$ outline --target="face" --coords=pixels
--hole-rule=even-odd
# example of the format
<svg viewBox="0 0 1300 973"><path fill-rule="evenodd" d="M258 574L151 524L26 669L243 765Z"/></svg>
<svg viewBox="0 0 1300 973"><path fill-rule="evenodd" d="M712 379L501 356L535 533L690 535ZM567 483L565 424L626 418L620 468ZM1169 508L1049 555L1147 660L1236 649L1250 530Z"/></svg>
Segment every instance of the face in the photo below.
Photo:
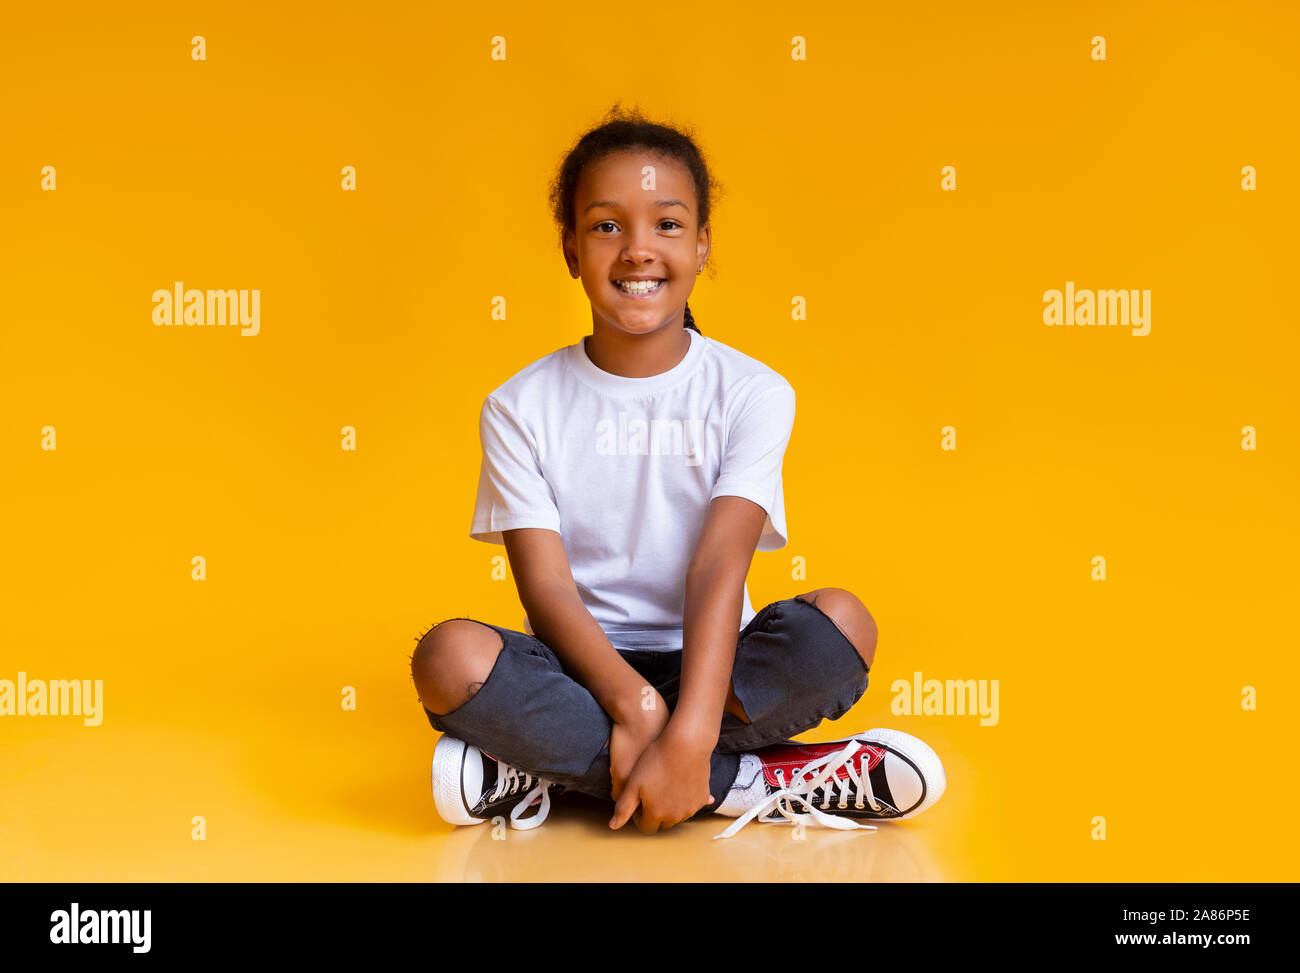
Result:
<svg viewBox="0 0 1300 973"><path fill-rule="evenodd" d="M572 273L579 272L597 320L628 334L643 334L667 327L681 327L683 310L699 269L707 259L710 243L710 228L698 226L698 205L689 171L676 161L639 150L613 154L587 168L575 191L575 232L565 240L565 255ZM628 289L616 282L639 278L645 281ZM653 167L653 189L642 188L651 181L644 167Z"/></svg>

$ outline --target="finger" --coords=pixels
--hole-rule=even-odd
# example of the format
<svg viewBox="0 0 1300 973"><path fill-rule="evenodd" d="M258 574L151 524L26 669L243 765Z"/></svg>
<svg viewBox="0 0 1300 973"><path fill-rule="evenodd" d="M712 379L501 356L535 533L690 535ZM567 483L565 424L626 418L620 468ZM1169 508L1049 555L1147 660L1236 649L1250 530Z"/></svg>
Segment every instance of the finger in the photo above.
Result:
<svg viewBox="0 0 1300 973"><path fill-rule="evenodd" d="M643 806L640 818L636 823L639 830L645 834L653 834L659 829L660 823L660 819L652 813L647 812Z"/></svg>
<svg viewBox="0 0 1300 973"><path fill-rule="evenodd" d="M613 816L609 823L611 828L616 830L624 825L639 804L639 795L635 787L627 787L617 799Z"/></svg>
<svg viewBox="0 0 1300 973"><path fill-rule="evenodd" d="M625 782L625 768L619 754L611 750L609 754L609 764L611 784L611 795L616 802L621 793Z"/></svg>

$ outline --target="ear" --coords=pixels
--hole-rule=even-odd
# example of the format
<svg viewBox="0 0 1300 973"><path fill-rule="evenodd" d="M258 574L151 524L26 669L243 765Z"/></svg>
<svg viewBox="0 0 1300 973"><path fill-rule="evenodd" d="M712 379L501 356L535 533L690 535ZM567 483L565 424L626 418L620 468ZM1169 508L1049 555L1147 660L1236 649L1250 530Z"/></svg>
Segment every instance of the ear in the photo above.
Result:
<svg viewBox="0 0 1300 973"><path fill-rule="evenodd" d="M576 246L576 236L567 230L562 233L562 249L565 261L571 277L577 279L580 275L580 270Z"/></svg>

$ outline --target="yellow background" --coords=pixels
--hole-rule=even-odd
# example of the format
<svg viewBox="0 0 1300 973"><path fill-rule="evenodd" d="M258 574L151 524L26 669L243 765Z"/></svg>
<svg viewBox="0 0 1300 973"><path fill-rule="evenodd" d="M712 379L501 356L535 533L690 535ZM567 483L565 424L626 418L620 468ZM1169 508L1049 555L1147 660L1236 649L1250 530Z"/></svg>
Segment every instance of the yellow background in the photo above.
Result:
<svg viewBox="0 0 1300 973"><path fill-rule="evenodd" d="M1295 880L1295 621L1298 461L1295 308L1297 7L1290 3L905 4L563 5L217 3L10 5L0 45L1 516L0 678L104 679L104 724L67 717L0 717L0 880L402 880L535 877L1000 880ZM923 817L857 836L752 825L729 842L708 842L727 820L693 821L657 838L604 830L601 808L556 809L544 828L491 841L490 826L454 831L436 817L427 779L434 741L406 669L417 636L435 621L464 614L519 628L514 583L490 578L494 548L469 540L482 396L528 363L591 332L590 308L559 255L545 191L563 150L618 100L693 127L726 193L713 214L715 277L699 277L691 303L702 332L769 364L795 385L799 410L784 469L790 545L756 557L749 583L755 606L822 585L852 589L876 615L881 637L870 690L849 715L806 736L824 740L890 725L927 739L947 765L948 794ZM152 325L152 292L180 280L190 288L261 289L262 333ZM1152 290L1152 330L1044 327L1042 293L1066 284ZM890 714L890 683L918 671L937 679L999 679L1001 722ZM943 165L957 167L958 191L939 191ZM342 166L356 166L358 192L340 191ZM807 297L809 320L790 321L792 296ZM792 36L807 37L808 61L790 60ZM1258 192L1241 190L1242 166L1257 167ZM340 449L342 426L357 427L358 451ZM191 581L192 556L207 558L208 580ZM1242 686L1257 687L1258 711L1241 709ZM57 192L40 191L45 165L57 167ZM207 61L190 60L192 36L206 37ZM341 709L341 687L356 686L358 710ZM957 451L939 450L945 425L957 428ZM508 299L508 321L490 319L494 296ZM57 451L39 448L44 425L57 428ZM1258 451L1240 449L1245 425L1258 429ZM492 36L507 38L507 60L490 59ZM1106 36L1107 60L1091 59L1092 36ZM193 816L206 817L207 840L191 840ZM807 580L791 579L791 557L806 558Z"/></svg>

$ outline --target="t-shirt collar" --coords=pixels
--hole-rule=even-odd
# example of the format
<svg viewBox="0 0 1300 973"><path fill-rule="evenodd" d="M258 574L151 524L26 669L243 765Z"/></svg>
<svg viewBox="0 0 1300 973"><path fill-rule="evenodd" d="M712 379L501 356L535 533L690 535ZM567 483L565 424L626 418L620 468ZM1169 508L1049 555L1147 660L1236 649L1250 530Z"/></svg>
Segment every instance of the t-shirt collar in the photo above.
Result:
<svg viewBox="0 0 1300 973"><path fill-rule="evenodd" d="M705 347L704 337L693 329L687 328L691 342L689 350L682 360L669 370L655 375L643 377L628 377L616 375L598 368L588 357L585 347L585 336L569 348L569 363L582 379L600 391L615 395L638 396L657 392L677 383L689 375L699 363Z"/></svg>

